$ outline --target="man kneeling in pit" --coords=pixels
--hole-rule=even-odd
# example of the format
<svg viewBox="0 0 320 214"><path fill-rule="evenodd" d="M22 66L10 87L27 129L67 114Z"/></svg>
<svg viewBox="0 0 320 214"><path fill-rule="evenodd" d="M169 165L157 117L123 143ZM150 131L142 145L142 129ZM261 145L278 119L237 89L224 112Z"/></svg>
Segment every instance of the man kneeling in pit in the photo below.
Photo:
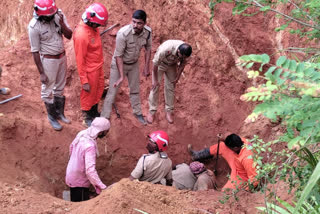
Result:
<svg viewBox="0 0 320 214"><path fill-rule="evenodd" d="M156 131L147 136L148 138L147 150L149 151L149 154L142 155L137 164L135 168L132 172L129 178L131 180L137 179L140 181L145 181L150 182L154 184L172 185L172 162L165 152L168 148L169 138L167 133L163 131Z"/></svg>

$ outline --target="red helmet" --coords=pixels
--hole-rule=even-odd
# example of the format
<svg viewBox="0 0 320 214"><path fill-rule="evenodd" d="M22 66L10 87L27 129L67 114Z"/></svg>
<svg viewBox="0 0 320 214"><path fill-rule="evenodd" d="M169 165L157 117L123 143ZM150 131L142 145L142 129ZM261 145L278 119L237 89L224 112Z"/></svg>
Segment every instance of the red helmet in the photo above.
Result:
<svg viewBox="0 0 320 214"><path fill-rule="evenodd" d="M155 131L153 132L148 136L150 140L157 144L159 151L162 152L166 150L167 150L169 141L169 138L167 133L163 131L159 130L160 131Z"/></svg>
<svg viewBox="0 0 320 214"><path fill-rule="evenodd" d="M57 12L57 8L54 0L35 0L34 7L34 9L37 15L40 16L49 16L53 15Z"/></svg>
<svg viewBox="0 0 320 214"><path fill-rule="evenodd" d="M85 9L87 10L83 13L82 18L85 23L89 21L90 22L98 24L103 26L106 25L108 18L108 12L104 5L103 5L99 3L94 3L92 4Z"/></svg>

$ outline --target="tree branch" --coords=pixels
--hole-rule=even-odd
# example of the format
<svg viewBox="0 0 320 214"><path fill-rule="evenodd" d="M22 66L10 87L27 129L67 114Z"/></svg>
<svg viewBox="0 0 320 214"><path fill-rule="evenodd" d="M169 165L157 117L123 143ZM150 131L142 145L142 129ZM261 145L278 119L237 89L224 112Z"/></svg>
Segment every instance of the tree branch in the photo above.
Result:
<svg viewBox="0 0 320 214"><path fill-rule="evenodd" d="M309 24L295 18L285 14L281 12L271 8L269 10L278 14L286 18L287 19L291 20L302 25L319 30L320 30L320 26L314 25ZM255 6L261 8L265 7L264 6L255 0L252 1L254 4L241 1L237 0L234 0L238 3L239 3Z"/></svg>
<svg viewBox="0 0 320 214"><path fill-rule="evenodd" d="M306 11L304 11L296 4L290 0L288 0L288 2L295 6L295 7L303 13L305 13L303 14L307 16L305 17L308 17L310 21L314 22L313 21L312 18L306 13L304 12Z"/></svg>

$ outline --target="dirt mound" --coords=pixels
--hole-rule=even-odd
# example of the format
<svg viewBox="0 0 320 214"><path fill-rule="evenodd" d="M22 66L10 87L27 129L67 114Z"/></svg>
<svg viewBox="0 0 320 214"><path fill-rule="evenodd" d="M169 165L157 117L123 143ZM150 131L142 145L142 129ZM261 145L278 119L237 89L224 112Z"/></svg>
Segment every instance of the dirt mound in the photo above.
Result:
<svg viewBox="0 0 320 214"><path fill-rule="evenodd" d="M249 125L242 123L254 106L240 101L239 97L250 84L244 71L239 70L235 63L237 56L252 53L272 53L280 44L289 46L288 42L282 43L282 37L278 37L272 30L274 20L272 16L265 17L261 15L244 19L232 16L230 5L219 5L216 11L216 18L213 24L209 26L209 0L203 1L162 0L158 1L133 0L127 1L103 0L109 11L109 24L119 23L123 26L130 22L132 12L136 9L142 8L148 13L148 24L153 30L153 40L152 55L162 42L168 39L181 39L191 44L193 48L193 54L176 89L176 100L175 121L173 125L169 125L164 118L164 97L160 98L160 107L153 124L143 127L133 117L130 106L126 80L117 97L116 102L122 118L117 120L115 113L111 117L112 128L106 139L99 141L100 156L97 163L98 172L103 182L109 185L129 175L141 154L145 153L146 135L152 131L159 129L167 131L170 137L170 146L167 152L174 164L191 161L185 147L190 143L198 150L216 143L215 136L219 133L238 133L248 138L258 133L262 138L269 139L271 131L278 131L267 121ZM0 14L0 65L4 69L0 87L8 87L12 89L11 95L0 96L0 101L18 94L24 95L20 98L0 106L0 149L0 178L1 204L5 213L41 212L46 213L139 213L134 208L151 213L207 213L203 210L211 212L239 213L243 212L254 213L254 208L263 196L244 194L241 202L222 205L218 201L221 195L218 191L198 192L178 191L172 188L140 182L128 182L125 178L95 199L80 204L74 204L58 200L55 196L61 198L63 190L67 188L64 182L65 171L68 159L68 151L69 145L78 132L83 129L81 125L81 113L79 100L80 90L80 83L76 68L72 41L66 41L65 45L68 62L68 77L65 92L66 98L66 116L72 120L72 124L65 126L61 132L54 132L48 123L44 106L40 99L40 86L39 75L31 55L26 27L32 16L33 1L3 0L0 4L0 8L7 13ZM67 1L57 0L57 4L65 13L70 25L73 29L78 22L85 7L94 1L73 0ZM109 69L118 28L103 36L106 79L109 77ZM142 109L145 115L148 109L147 97L151 88L151 79L141 78L141 91ZM227 181L228 168L226 162L219 160L218 175L219 188ZM206 163L209 168L213 169L214 163L212 160Z"/></svg>

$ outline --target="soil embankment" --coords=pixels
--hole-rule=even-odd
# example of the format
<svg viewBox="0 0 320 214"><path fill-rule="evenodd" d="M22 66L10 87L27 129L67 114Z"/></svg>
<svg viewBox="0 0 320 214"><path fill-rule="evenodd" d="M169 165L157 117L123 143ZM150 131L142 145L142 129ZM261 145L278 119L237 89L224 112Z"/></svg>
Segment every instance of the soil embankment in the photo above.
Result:
<svg viewBox="0 0 320 214"><path fill-rule="evenodd" d="M132 11L143 8L148 14L147 24L153 29L153 41L152 56L160 44L168 39L180 39L192 44L193 54L176 89L176 99L175 122L170 126L165 119L164 110L164 97L159 98L161 104L154 123L145 127L141 126L132 115L128 94L127 81L125 81L117 97L116 102L122 118L117 120L115 113L111 118L112 127L107 138L99 141L100 156L97 163L97 168L102 181L109 185L123 178L128 177L141 154L145 153L146 135L152 131L160 129L167 131L170 137L168 153L174 164L191 161L185 147L190 143L198 150L216 143L216 135L220 133L229 134L233 132L249 138L258 133L264 138L270 137L271 125L263 122L248 127L243 122L252 109L252 105L242 102L239 98L251 84L244 71L239 70L235 63L237 56L252 53L273 53L281 41L277 40L276 34L272 31L273 17L265 17L261 15L249 18L232 17L230 5L219 5L216 11L216 18L212 26L208 24L209 14L208 1L161 0L157 1L133 0L128 1L102 0L109 11L109 25L117 23L123 26L130 22ZM0 106L0 146L0 174L1 206L6 213L30 212L57 213L71 212L78 213L113 213L135 213L134 208L151 213L188 213L223 212L239 213L254 209L256 202L262 203L261 199L255 200L256 196L244 194L238 204L221 205L218 201L222 195L214 191L196 193L176 190L172 188L123 180L97 198L83 203L80 207L56 198L61 196L63 190L67 188L64 183L65 169L67 164L69 145L78 132L82 130L80 104L79 105L80 84L77 72L72 41L64 41L68 60L68 77L65 92L66 98L66 116L72 120L72 124L65 126L61 132L53 131L47 121L45 108L40 99L40 86L39 75L31 55L27 32L27 25L32 16L33 1L2 0L0 8L7 13L0 14L0 64L4 70L0 85L12 88L11 96L1 96L0 100L22 93L23 97ZM57 6L62 9L73 29L79 21L84 8L94 1L73 0L67 1L57 0ZM110 63L115 44L115 35L119 27L103 36L106 80L109 76ZM141 78L141 92L142 108L145 115L148 110L147 98L151 87L151 79ZM224 162L220 161L218 178L220 187L226 182L227 166ZM213 161L207 163L209 167L213 167ZM141 68L144 60L141 55Z"/></svg>

